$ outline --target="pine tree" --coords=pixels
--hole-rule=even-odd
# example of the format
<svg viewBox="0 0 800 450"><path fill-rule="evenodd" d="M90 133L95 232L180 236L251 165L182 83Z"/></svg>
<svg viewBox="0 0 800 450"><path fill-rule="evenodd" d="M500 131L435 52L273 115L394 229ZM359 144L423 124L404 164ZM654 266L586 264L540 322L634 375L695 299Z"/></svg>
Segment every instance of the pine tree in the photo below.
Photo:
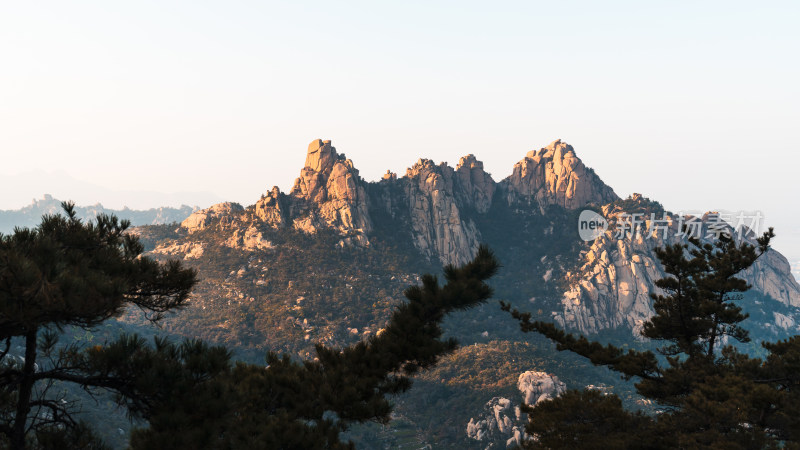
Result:
<svg viewBox="0 0 800 450"><path fill-rule="evenodd" d="M139 307L153 321L158 321L164 313L183 306L196 279L195 271L184 268L177 262L162 264L141 255L143 248L135 236L126 232L130 224L113 216L99 215L95 221L84 223L76 217L73 203L62 203L66 215L48 215L36 229L17 229L10 235L0 235L0 342L4 343L0 353L0 444L16 449L28 446L97 448L100 444L73 416L69 402L49 392L55 382L74 383L87 389L106 388L123 395L132 395L130 401L139 401L137 392L128 389L132 377L94 371L83 351L74 344L59 345L59 334L67 327L90 329L119 314L127 307ZM13 355L12 343L24 347L24 355Z"/></svg>
<svg viewBox="0 0 800 450"><path fill-rule="evenodd" d="M594 394L573 392L531 410L527 431L539 439L525 443L532 448L598 448L608 427L629 435L620 448L760 448L775 447L796 448L800 439L800 337L763 345L770 355L763 360L747 356L725 342L749 342L748 332L739 325L746 317L738 303L749 286L736 276L749 267L767 250L774 233L771 229L759 238L758 247L723 236L713 244L690 240L689 244L676 244L656 251L668 276L656 283L667 295L653 295L655 315L644 325L642 335L660 344L656 352L625 350L613 345L605 345L566 333L550 323L531 320L531 314L512 310L505 302L502 307L520 322L522 331L540 333L554 341L558 350L569 350L620 373L626 379L636 379L636 392L664 407L664 413L652 418L626 411L616 397L599 399ZM576 420L576 408L583 411Z"/></svg>

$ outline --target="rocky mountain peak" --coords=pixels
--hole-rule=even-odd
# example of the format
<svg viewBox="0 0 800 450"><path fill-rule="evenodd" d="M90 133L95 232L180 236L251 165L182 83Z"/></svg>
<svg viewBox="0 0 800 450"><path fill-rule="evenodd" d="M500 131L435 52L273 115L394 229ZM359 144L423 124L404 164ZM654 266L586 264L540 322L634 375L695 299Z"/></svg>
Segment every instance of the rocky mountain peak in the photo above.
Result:
<svg viewBox="0 0 800 450"><path fill-rule="evenodd" d="M345 154L338 154L332 145L330 140L317 139L309 143L305 166L298 177L290 194L314 203L321 203L333 199L342 199L355 200L357 196L357 186L361 181L352 161L346 158Z"/></svg>
<svg viewBox="0 0 800 450"><path fill-rule="evenodd" d="M380 182L368 183L361 178L352 161L337 152L331 141L316 139L309 144L304 167L288 195L273 186L250 209L231 203L223 203L194 213L180 225L191 234L212 227L227 236L226 245L252 251L271 248L268 229L290 227L312 234L323 229L332 230L339 235L338 246L370 246L370 239L407 237L418 252L433 261L456 264L470 260L484 238L492 239L493 215L519 214L521 227L504 228L504 236L521 246L553 233L553 221L548 227L539 215L552 213L559 217L558 208L569 210L595 204L610 223L621 223L624 216L636 214L646 228L669 219L669 239L664 231L649 238L643 235L619 236L612 227L584 248L577 261L540 260L544 283L549 283L554 270L566 271L570 264L578 263L565 274L569 288L546 294L556 306L552 318L564 326L587 334L623 326L636 331L653 313L650 293L657 292L655 281L666 276L654 249L683 241L676 237L681 221L687 219L664 211L662 205L637 194L623 200L578 158L572 146L560 140L530 152L514 166L512 174L498 184L484 169L484 164L471 154L462 157L455 167L421 158L400 177L389 170ZM775 314L775 327L794 330L800 322L787 319L795 316L792 308L800 308L800 286L791 275L788 262L777 252L771 251L764 255L743 276L757 294L776 300L777 307L764 308L763 314ZM705 224L712 217L707 214L699 218ZM197 246L186 254L200 255ZM203 239L206 233L198 233L194 239Z"/></svg>
<svg viewBox="0 0 800 450"><path fill-rule="evenodd" d="M405 190L405 207L409 211L410 223L415 246L426 256L437 258L443 262L456 264L465 262L471 258L480 241L480 235L473 221L463 216L463 208L474 203L471 180L471 170L466 164L461 172L456 171L445 163L437 165L429 159L421 159L406 171L406 176L400 180ZM494 183L489 177L488 183L492 187L483 187L493 192ZM476 175L481 183L487 183L485 177ZM482 163L480 168L473 169L483 174ZM487 212L491 197L486 205Z"/></svg>
<svg viewBox="0 0 800 450"><path fill-rule="evenodd" d="M589 204L604 205L620 198L591 169L587 168L576 155L573 147L559 139L551 143L546 147L528 152L525 158L515 165L511 176L502 181L507 200L511 204L519 202L539 206L542 211L550 205L557 205L569 209L577 209Z"/></svg>
<svg viewBox="0 0 800 450"><path fill-rule="evenodd" d="M420 158L414 165L407 169L405 177L410 179L417 177L420 173L426 172L435 171L436 164L431 160L426 158Z"/></svg>
<svg viewBox="0 0 800 450"><path fill-rule="evenodd" d="M293 219L293 227L313 234L321 227L335 228L345 235L351 232L362 235L371 231L372 227L367 204L367 196L364 186L365 182L361 179L351 160L347 159L345 155L337 153L330 140L317 139L309 143L305 166L301 171L290 194L290 215ZM368 242L363 236L358 242Z"/></svg>

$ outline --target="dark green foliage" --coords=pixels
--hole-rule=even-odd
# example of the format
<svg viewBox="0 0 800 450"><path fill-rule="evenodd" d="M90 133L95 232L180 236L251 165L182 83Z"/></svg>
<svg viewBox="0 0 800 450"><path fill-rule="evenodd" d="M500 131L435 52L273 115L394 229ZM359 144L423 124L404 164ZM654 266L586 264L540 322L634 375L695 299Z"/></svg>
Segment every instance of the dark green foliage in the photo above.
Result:
<svg viewBox="0 0 800 450"><path fill-rule="evenodd" d="M195 271L182 268L176 261L162 264L141 255L142 247L136 237L126 232L130 222L119 221L113 216L98 216L96 221L85 223L77 218L73 203L64 203L65 215L45 216L36 229L16 229L12 235L0 236L0 338L5 344L0 357L0 431L11 448L30 446L60 446L59 442L72 442L71 447L97 448L93 438L77 439L84 434L82 425L74 419L70 402L50 392L58 381L75 383L85 388L104 387L123 395L136 394L128 389L128 381L109 373L88 377L88 367L78 344L59 345L59 335L67 326L88 329L118 315L129 306L139 307L151 321L158 321L164 313L182 306L196 280ZM21 345L24 355L14 355L11 345Z"/></svg>
<svg viewBox="0 0 800 450"><path fill-rule="evenodd" d="M65 449L76 450L104 450L108 448L88 425L82 422L78 422L72 426L65 428L55 425L37 427L35 434L32 438L28 440L28 448L40 450L61 450Z"/></svg>
<svg viewBox="0 0 800 450"><path fill-rule="evenodd" d="M612 203L613 209L624 211L629 214L640 214L644 217L649 218L650 214L656 214L657 218L661 218L661 216L665 211L661 203L642 196L639 194L634 194L625 199L620 199Z"/></svg>
<svg viewBox="0 0 800 450"><path fill-rule="evenodd" d="M624 409L619 398L614 395L606 395L596 390L577 391L572 389L555 399L541 403L534 408L524 404L522 410L529 414L530 424L526 431L540 437L535 441L527 442L528 448L561 449L615 449L638 448L667 448L671 443L668 436L662 436L657 432L654 420L640 412L632 413Z"/></svg>
<svg viewBox="0 0 800 450"><path fill-rule="evenodd" d="M781 445L794 448L800 438L797 431L800 424L798 389L800 362L800 341L797 337L777 343L763 345L768 354L765 360L750 357L723 343L732 339L742 342L749 342L748 332L738 325L747 317L737 303L749 286L735 276L751 266L759 256L768 250L773 235L771 228L758 242L758 247L723 238L713 245L691 240L690 245L674 245L657 251L668 277L657 282L667 295L653 295L655 315L643 328L643 336L664 343L658 350L660 357L650 351L625 351L612 345L605 346L568 334L549 323L531 320L530 314L512 310L512 315L519 320L523 331L535 331L555 341L559 350L569 350L587 358L594 364L606 366L627 378L637 378L636 391L663 407L663 413L652 420L631 415L620 408L608 413L620 421L615 426L634 420L647 420L629 432L635 439L627 443L619 441L620 448L762 448ZM605 421L579 428L571 420L578 405L590 411L602 404L605 411L614 401L605 399L600 403L590 395L571 394L568 398L537 406L567 419L562 425L552 421L537 426L536 421L543 413L535 412L528 430L539 434L543 446L547 442L563 442L589 436L601 436L608 432ZM662 440L651 439L653 428L662 436ZM504 304L504 309L511 310L510 305Z"/></svg>

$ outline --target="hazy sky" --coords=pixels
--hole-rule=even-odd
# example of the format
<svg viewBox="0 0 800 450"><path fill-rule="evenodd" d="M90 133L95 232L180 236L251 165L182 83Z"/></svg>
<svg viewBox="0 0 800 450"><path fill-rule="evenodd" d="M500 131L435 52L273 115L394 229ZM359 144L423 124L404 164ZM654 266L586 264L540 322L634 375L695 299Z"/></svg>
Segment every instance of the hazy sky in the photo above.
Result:
<svg viewBox="0 0 800 450"><path fill-rule="evenodd" d="M800 2L429 2L349 2L9 1L0 3L0 148L2 152L0 208L18 208L45 193L36 190L40 179L68 187L67 177L102 187L95 201L121 207L108 191L186 192L185 199L220 198L250 204L274 184L287 192L302 167L308 142L315 138L332 139L335 146L353 160L366 180L376 180L388 169L401 173L421 156L454 164L465 154L474 153L498 181L529 151L560 137L622 197L639 191L673 209L760 209L783 236L800 233L796 188L800 147ZM126 202L135 207L148 196L133 193ZM9 188L21 179L32 180L22 188ZM164 203L181 203L176 195L164 197Z"/></svg>

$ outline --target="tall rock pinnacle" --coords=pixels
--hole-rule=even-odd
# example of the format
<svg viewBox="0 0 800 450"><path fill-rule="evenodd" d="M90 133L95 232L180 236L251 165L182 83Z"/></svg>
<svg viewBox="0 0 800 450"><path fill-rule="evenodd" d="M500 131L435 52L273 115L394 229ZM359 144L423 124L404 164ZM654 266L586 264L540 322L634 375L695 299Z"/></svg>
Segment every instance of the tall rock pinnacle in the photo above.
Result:
<svg viewBox="0 0 800 450"><path fill-rule="evenodd" d="M372 229L364 183L352 161L337 153L330 140L317 139L309 143L305 166L301 171L290 194L293 199L291 206L291 214L294 218L293 227L312 233L321 227L335 228L344 234L354 233L359 235L362 242L366 242L366 236Z"/></svg>

